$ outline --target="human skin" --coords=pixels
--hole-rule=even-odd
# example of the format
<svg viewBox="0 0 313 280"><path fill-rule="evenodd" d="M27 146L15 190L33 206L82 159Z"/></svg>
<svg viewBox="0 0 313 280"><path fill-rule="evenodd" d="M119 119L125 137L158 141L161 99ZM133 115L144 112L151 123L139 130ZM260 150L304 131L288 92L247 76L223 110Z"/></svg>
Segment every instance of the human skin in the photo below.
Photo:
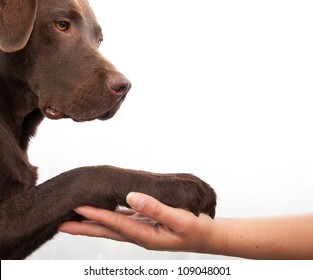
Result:
<svg viewBox="0 0 313 280"><path fill-rule="evenodd" d="M119 241L130 242L151 250L158 250L181 251L214 254L257 259L313 259L313 214L276 217L250 218L221 218L211 219L208 215L202 214L198 217L194 216L190 211L170 207L145 194L137 193L130 193L127 197L127 201L134 211L130 212L115 212L87 206L79 207L75 211L89 220L78 222L66 222L59 227L59 231L77 235L85 235L95 237L103 237Z"/></svg>

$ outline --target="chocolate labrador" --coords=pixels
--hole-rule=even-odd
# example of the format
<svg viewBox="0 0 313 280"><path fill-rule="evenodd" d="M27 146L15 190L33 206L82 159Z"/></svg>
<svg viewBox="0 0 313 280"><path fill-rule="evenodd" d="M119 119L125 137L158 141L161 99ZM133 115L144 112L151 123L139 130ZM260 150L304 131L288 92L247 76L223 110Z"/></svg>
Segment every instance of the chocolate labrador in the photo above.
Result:
<svg viewBox="0 0 313 280"><path fill-rule="evenodd" d="M216 198L214 190L207 184L195 176L187 174L156 174L147 172L130 170L109 166L82 167L61 174L39 185L36 185L36 168L28 162L27 149L30 138L35 134L36 128L44 117L55 119L70 118L78 122L87 121L96 119L107 120L114 116L132 85L113 65L100 54L98 47L102 40L101 29L87 0L0 0L0 164L0 199L1 203L0 254L1 259L21 259L26 257L45 242L53 237L57 232L58 225L65 221L82 219L72 209L81 205L89 205L114 210L118 204L126 206L125 196L132 191L142 192L151 195L169 205L190 210L197 216L201 211L214 217L215 213Z"/></svg>

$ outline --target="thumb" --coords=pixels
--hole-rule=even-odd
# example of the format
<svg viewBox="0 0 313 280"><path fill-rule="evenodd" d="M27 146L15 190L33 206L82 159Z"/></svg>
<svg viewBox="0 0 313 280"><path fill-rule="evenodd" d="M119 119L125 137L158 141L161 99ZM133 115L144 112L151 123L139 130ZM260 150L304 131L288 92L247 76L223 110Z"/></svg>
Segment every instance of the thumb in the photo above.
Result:
<svg viewBox="0 0 313 280"><path fill-rule="evenodd" d="M161 202L158 201L152 197L141 193L132 192L127 195L126 199L127 203L131 206L131 208L143 215L147 217L152 219L157 220L160 214L160 212Z"/></svg>
<svg viewBox="0 0 313 280"><path fill-rule="evenodd" d="M148 195L141 193L132 192L127 195L126 200L129 205L136 211L142 215L147 217L160 223L174 230L175 229L181 227L181 220L176 218L180 215L184 215L182 217L186 215L185 213L190 213L184 210L171 207L164 204L152 197Z"/></svg>

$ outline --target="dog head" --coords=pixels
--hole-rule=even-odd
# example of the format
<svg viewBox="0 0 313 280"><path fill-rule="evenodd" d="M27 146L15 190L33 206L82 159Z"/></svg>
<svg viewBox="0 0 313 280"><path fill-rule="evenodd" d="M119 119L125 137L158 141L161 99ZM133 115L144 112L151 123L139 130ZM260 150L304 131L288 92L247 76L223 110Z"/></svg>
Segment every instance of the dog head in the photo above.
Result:
<svg viewBox="0 0 313 280"><path fill-rule="evenodd" d="M14 78L23 82L38 98L38 106L44 115L52 119L71 118L76 121L83 121L97 119L105 120L111 118L119 108L131 86L129 81L107 60L102 56L98 49L102 39L101 29L87 0L28 0L24 1L12 0L0 0L0 20L2 27L0 31L0 48L7 58L6 66Z"/></svg>

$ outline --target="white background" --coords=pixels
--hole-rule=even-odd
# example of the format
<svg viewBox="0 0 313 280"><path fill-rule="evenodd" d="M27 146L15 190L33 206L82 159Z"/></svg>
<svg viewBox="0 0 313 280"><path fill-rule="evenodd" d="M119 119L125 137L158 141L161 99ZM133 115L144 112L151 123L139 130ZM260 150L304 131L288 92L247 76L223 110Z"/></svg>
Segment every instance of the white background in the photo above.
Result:
<svg viewBox="0 0 313 280"><path fill-rule="evenodd" d="M40 183L62 172L78 166L108 164L122 167L160 172L190 172L202 178L216 189L218 196L217 216L235 217L281 215L312 212L313 202L313 81L313 10L311 1L264 1L142 0L89 0L105 33L101 51L112 63L132 81L132 88L127 98L114 118L106 122L75 123L70 120L44 121L30 147L30 161L39 167ZM219 259L222 256L148 251L129 244L123 244L108 240L58 234L54 239L29 258L34 259Z"/></svg>

